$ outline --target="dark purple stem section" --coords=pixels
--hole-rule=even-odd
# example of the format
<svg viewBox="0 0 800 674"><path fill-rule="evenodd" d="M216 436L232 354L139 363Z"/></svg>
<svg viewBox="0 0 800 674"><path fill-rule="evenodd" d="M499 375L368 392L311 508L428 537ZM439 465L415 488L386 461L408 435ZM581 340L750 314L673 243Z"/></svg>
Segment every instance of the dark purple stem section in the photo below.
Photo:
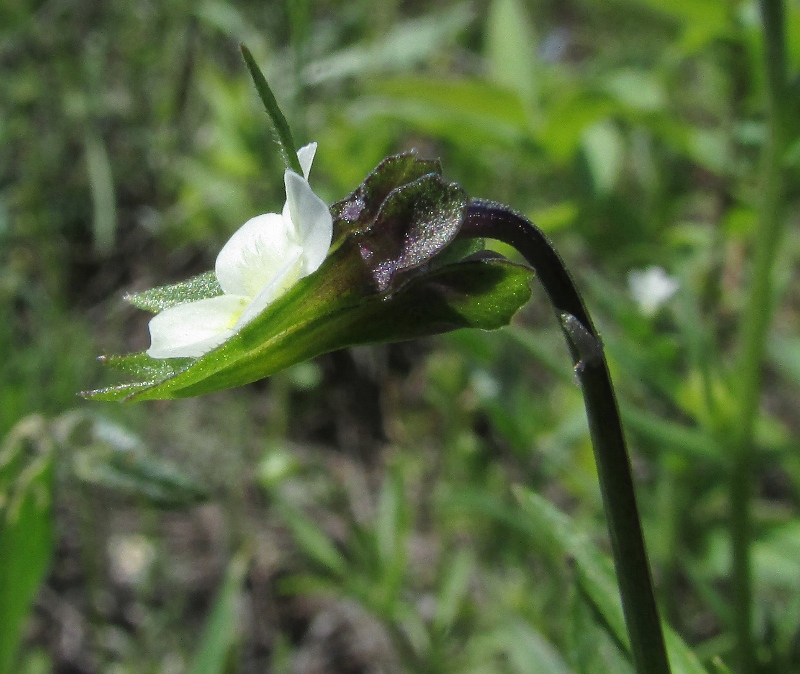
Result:
<svg viewBox="0 0 800 674"><path fill-rule="evenodd" d="M582 388L611 542L615 566L633 661L637 674L671 674L637 506L630 462L614 390L599 337L581 297L565 265L543 232L525 217L502 205L474 199L469 205L459 236L466 238L489 238L502 241L516 248L534 269L554 308L570 349L577 378Z"/></svg>

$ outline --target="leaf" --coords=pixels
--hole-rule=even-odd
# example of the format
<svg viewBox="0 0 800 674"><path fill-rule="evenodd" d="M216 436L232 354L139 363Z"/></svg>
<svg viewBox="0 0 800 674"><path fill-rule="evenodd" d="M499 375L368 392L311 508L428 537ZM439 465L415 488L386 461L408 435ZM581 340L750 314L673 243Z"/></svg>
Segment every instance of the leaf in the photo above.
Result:
<svg viewBox="0 0 800 674"><path fill-rule="evenodd" d="M599 623L597 613L582 592L574 592L568 624L568 632L570 660L581 674L606 674L610 672L617 674L633 674L633 667L616 639Z"/></svg>
<svg viewBox="0 0 800 674"><path fill-rule="evenodd" d="M52 512L52 484L54 471L51 445L40 417L28 417L15 427L0 450L0 614L2 621L0 632L0 674L11 674L15 669L15 657L20 638L37 591L46 574L52 553L54 536Z"/></svg>
<svg viewBox="0 0 800 674"><path fill-rule="evenodd" d="M192 359L186 358L164 359L153 359L145 353L137 353L119 356L100 356L100 362L114 369L128 374L155 379L162 379L172 375L192 362Z"/></svg>
<svg viewBox="0 0 800 674"><path fill-rule="evenodd" d="M437 595L436 607L432 622L435 627L444 632L449 632L454 626L460 607L469 593L469 582L474 570L475 564L474 556L467 550L459 549L447 568Z"/></svg>
<svg viewBox="0 0 800 674"><path fill-rule="evenodd" d="M309 64L303 72L305 84L312 85L353 77L362 78L366 75L391 71L404 71L420 62L427 61L429 57L451 41L469 24L473 14L467 3L454 6L439 14L398 23L389 33L367 44L359 44L326 56Z"/></svg>
<svg viewBox="0 0 800 674"><path fill-rule="evenodd" d="M776 372L788 381L796 385L800 385L800 338L783 335L775 335L770 340L768 344L768 352L770 359L775 365Z"/></svg>
<svg viewBox="0 0 800 674"><path fill-rule="evenodd" d="M496 144L517 148L531 139L530 126L531 122L523 102L516 93L493 83L424 77L406 77L377 82L367 87L368 95L357 100L349 114L356 119L367 117L397 119L410 126L433 136L447 139L462 146L473 148L477 145Z"/></svg>
<svg viewBox="0 0 800 674"><path fill-rule="evenodd" d="M536 93L536 80L534 54L536 39L525 6L518 0L493 0L489 8L485 41L487 58L490 72L494 81L519 94L520 98L528 104L534 104Z"/></svg>
<svg viewBox="0 0 800 674"><path fill-rule="evenodd" d="M623 140L620 133L614 124L608 121L600 121L585 129L582 135L582 148L594 189L599 195L605 195L612 192L617 183L622 167L624 156Z"/></svg>
<svg viewBox="0 0 800 674"><path fill-rule="evenodd" d="M683 25L684 33L681 43L685 51L689 53L715 39L731 35L734 29L734 18L736 14L724 0L704 0L700 2L693 0L628 0L628 3L646 7L671 18Z"/></svg>
<svg viewBox="0 0 800 674"><path fill-rule="evenodd" d="M239 634L238 619L239 599L249 563L249 554L239 553L229 563L222 585L216 598L202 635L190 669L190 674L223 674L226 670L225 666L228 654L235 643Z"/></svg>
<svg viewBox="0 0 800 674"><path fill-rule="evenodd" d="M89 131L85 134L84 141L86 162L93 204L93 230L95 250L101 255L108 255L114 247L117 227L117 211L112 168L107 149L101 137L94 132Z"/></svg>
<svg viewBox="0 0 800 674"><path fill-rule="evenodd" d="M377 553L384 567L390 565L403 555L401 547L402 541L403 497L400 480L396 475L390 474L385 478L379 493L376 516L375 529Z"/></svg>
<svg viewBox="0 0 800 674"><path fill-rule="evenodd" d="M666 109L668 97L662 84L654 74L643 70L624 68L615 71L605 79L603 88L616 100L622 104L634 110L645 112L655 112Z"/></svg>
<svg viewBox="0 0 800 674"><path fill-rule="evenodd" d="M164 508L175 508L189 506L206 500L208 496L206 489L183 472L174 464L149 452L141 439L126 428L105 418L84 412L75 411L60 416L54 423L54 434L60 446L69 448L72 470L76 478L84 482L111 490L118 494L146 500L153 505Z"/></svg>
<svg viewBox="0 0 800 674"><path fill-rule="evenodd" d="M299 175L304 175L297 155L297 148L288 123L280 108L274 95L266 79L256 63L250 51L245 45L241 44L240 49L259 96L272 123L276 139L279 145L286 168L292 170Z"/></svg>
<svg viewBox="0 0 800 674"><path fill-rule="evenodd" d="M307 555L319 564L327 571L339 577L344 577L347 570L347 563L345 559L327 535L313 522L299 511L279 501L277 506L282 518L290 528L294 539Z"/></svg>
<svg viewBox="0 0 800 674"><path fill-rule="evenodd" d="M516 495L524 511L530 518L530 530L545 551L558 561L569 559L574 563L580 584L587 597L602 616L616 639L627 647L628 640L622 608L611 562L572 524L568 518L540 496L523 488L517 488ZM665 639L673 674L708 674L688 646L665 624Z"/></svg>
<svg viewBox="0 0 800 674"><path fill-rule="evenodd" d="M500 671L508 671L517 674L572 674L573 670L569 668L557 651L540 633L531 626L520 620L510 620L492 631L473 640L469 648L471 662L478 662L500 658L508 661L508 667Z"/></svg>
<svg viewBox="0 0 800 674"><path fill-rule="evenodd" d="M788 592L795 590L800 573L800 522L788 521L772 527L751 543L751 555L753 562L753 581L760 596L768 596L776 590ZM732 563L729 543L723 535L712 536L708 548L708 570L717 578L725 578L729 576Z"/></svg>
<svg viewBox="0 0 800 674"><path fill-rule="evenodd" d="M521 621L514 621L510 627L509 634L508 653L516 671L520 673L541 674L572 674L572 670L567 665L553 646L536 630Z"/></svg>
<svg viewBox="0 0 800 674"><path fill-rule="evenodd" d="M103 487L121 495L127 495L145 499L153 505L164 508L172 508L183 507L201 502L207 499L208 495L205 489L180 471L177 467L165 461L136 450L119 451L103 445L94 445L81 450L74 458L74 472L81 481Z"/></svg>
<svg viewBox="0 0 800 674"><path fill-rule="evenodd" d="M465 491L448 496L448 505L455 509L480 513L517 530L531 540L538 550L547 555L553 564L560 566L567 562L574 568L580 589L602 619L610 635L627 651L629 647L623 612L611 560L592 544L566 516L540 496L522 487L518 487L514 490L521 508L511 509L499 500L480 493ZM673 674L708 674L692 651L669 627L665 625L665 638Z"/></svg>

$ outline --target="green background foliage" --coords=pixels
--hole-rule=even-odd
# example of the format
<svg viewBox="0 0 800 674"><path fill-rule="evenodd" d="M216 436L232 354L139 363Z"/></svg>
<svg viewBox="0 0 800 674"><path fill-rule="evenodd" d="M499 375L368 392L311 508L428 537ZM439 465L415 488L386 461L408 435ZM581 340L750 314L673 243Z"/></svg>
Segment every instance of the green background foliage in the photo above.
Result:
<svg viewBox="0 0 800 674"><path fill-rule="evenodd" d="M329 204L347 196L383 157L414 147L472 196L505 202L533 219L551 236L582 288L605 341L634 458L645 528L663 614L696 655L681 671L721 671L733 652L725 429L736 415L735 338L749 282L748 261L760 195L759 157L766 137L760 23L754 1L616 0L436 2L240 2L217 0L138 3L20 0L0 5L0 434L0 664L14 672L575 672L630 671L608 576L605 531L582 403L556 323L539 288L512 327L498 332L463 331L399 345L359 347L295 366L264 382L198 399L128 406L79 400L75 392L111 384L94 355L145 350L148 315L122 302L122 296L207 272L224 241L248 218L283 206L282 161L237 46L245 41L271 84L299 143L320 143L310 183ZM770 333L762 414L756 429L754 528L755 635L760 672L800 669L798 392L800 381L796 236L788 235L776 259L776 318ZM679 291L652 314L631 295L628 273L660 265L679 282ZM790 141L785 157L789 228L794 228L798 146ZM800 66L800 6L788 1L789 68ZM10 547L22 525L31 535Z"/></svg>

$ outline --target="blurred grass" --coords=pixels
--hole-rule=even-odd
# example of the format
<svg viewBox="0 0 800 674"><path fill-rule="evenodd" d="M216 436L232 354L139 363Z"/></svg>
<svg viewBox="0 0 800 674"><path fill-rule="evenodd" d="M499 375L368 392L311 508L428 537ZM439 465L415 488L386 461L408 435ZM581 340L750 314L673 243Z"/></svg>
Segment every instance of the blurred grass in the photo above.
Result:
<svg viewBox="0 0 800 674"><path fill-rule="evenodd" d="M624 653L567 563L559 563L509 521L452 509L454 494L514 508L513 486L525 483L567 512L582 535L603 547L603 525L580 393L573 384L561 338L539 291L508 333L456 334L439 340L337 353L240 391L194 401L130 408L78 402L73 393L104 383L93 356L144 348L147 316L122 304L121 295L207 271L228 235L253 214L277 210L283 198L280 157L237 49L243 40L267 74L299 142L319 141L313 185L329 203L347 194L384 155L415 146L423 156L442 156L446 176L477 196L506 202L542 223L574 270L603 331L629 432L659 591L669 620L708 664L728 652L725 448L717 445L715 424L732 402L727 366L746 279L745 261L753 225L758 152L764 137L757 15L753 1L574 0L561 4L497 0L468 3L269 2L80 3L73 0L19 0L0 6L0 354L0 438L34 413L51 420L57 451L54 498L55 550L18 651L19 671L183 672L213 652L214 671L339 672L345 671L538 672L626 671ZM790 551L797 545L798 457L796 236L788 238L778 262L782 301L772 337L757 477L757 635L763 672L788 672L800 668L800 594ZM642 311L628 289L628 271L658 264L681 283L677 294L651 316ZM800 8L788 3L793 65L800 63ZM102 420L78 433L61 432L75 409ZM239 629L233 641L216 627L221 614L237 614ZM253 551L242 585L237 566L241 549Z"/></svg>

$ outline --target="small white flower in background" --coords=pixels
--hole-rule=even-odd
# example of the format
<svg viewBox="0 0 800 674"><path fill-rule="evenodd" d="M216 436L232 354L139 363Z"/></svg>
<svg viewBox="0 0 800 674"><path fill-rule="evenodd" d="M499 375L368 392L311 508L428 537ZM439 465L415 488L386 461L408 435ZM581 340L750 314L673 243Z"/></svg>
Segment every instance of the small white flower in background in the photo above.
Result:
<svg viewBox="0 0 800 674"><path fill-rule="evenodd" d="M327 255L332 239L332 218L325 202L313 192L307 180L316 149L316 142L300 148L297 154L304 176L287 169L284 175L286 201L282 213L267 213L248 220L226 243L216 259L215 274L224 294L217 297L181 304L160 312L150 322L151 345L146 354L154 358L199 357L225 342L301 279L317 270Z"/></svg>
<svg viewBox="0 0 800 674"><path fill-rule="evenodd" d="M628 275L628 283L631 294L639 306L642 313L649 316L655 314L661 306L677 292L679 285L677 279L668 275L662 267L652 266L645 270L631 270Z"/></svg>

